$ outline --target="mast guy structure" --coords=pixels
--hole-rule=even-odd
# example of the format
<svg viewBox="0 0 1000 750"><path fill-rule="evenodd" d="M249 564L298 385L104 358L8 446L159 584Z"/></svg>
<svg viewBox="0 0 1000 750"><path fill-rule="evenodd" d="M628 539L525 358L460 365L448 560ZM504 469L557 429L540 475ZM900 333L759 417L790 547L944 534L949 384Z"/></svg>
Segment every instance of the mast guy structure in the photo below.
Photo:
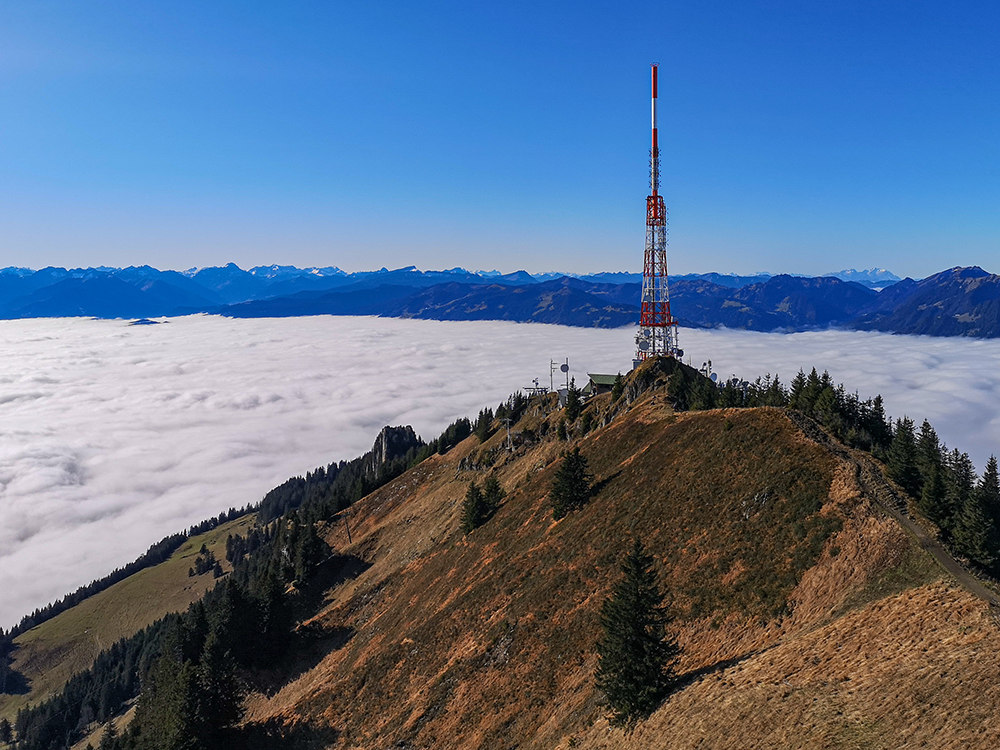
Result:
<svg viewBox="0 0 1000 750"><path fill-rule="evenodd" d="M663 197L659 193L659 180L660 176L656 113L657 107L657 62L651 65L652 75L652 142L650 154L650 185L651 193L647 198L646 236L639 329L636 338L636 356L633 366L652 356L668 356L680 358L684 352L678 348L677 323L670 310L666 253L667 239L667 214Z"/></svg>

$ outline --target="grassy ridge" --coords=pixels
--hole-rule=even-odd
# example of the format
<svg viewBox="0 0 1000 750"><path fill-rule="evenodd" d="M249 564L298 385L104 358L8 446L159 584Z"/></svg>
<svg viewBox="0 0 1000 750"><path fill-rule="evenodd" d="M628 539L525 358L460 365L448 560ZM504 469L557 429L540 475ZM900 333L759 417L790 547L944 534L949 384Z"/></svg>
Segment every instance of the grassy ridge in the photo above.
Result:
<svg viewBox="0 0 1000 750"><path fill-rule="evenodd" d="M850 510L828 500L838 465L827 450L805 440L781 410L769 409L675 415L663 397L652 394L610 424L568 443L554 438L561 413L539 414L531 409L517 432L544 436L514 454L490 453L505 436L497 434L481 447L474 436L446 456L422 465L355 505L353 552L372 564L353 583L328 593L330 605L313 620L318 630L354 633L349 642L258 711L308 720L335 716L346 746L434 746L472 748L522 746L555 747L564 728L586 726L602 713L592 688L593 646L598 634L598 609L616 574L618 558L632 536L642 534L674 596L680 627L705 630L715 618L724 637L686 651L681 670L693 673L771 644L790 596ZM598 491L585 508L554 523L548 493L563 448L579 445L598 481ZM483 480L490 463L509 495L494 519L465 537L458 532L457 509L470 479ZM610 407L606 395L588 405L599 425Z"/></svg>
<svg viewBox="0 0 1000 750"><path fill-rule="evenodd" d="M188 573L203 544L212 551L227 573L230 567L225 561L225 542L228 535L243 532L253 523L253 513L188 539L166 562L137 573L19 636L12 666L29 680L30 692L24 695L0 695L0 718L13 719L19 709L29 703L36 703L53 694L74 674L89 667L98 654L118 640L131 635L169 613L183 611L216 583L211 574L189 577Z"/></svg>

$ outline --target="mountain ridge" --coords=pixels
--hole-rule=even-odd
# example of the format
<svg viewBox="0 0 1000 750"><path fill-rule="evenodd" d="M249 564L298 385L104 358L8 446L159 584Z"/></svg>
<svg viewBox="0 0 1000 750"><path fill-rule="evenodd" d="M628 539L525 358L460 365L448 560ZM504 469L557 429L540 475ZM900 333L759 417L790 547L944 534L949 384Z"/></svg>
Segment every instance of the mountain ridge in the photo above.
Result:
<svg viewBox="0 0 1000 750"><path fill-rule="evenodd" d="M303 269L286 266L258 266L248 272L231 263L225 266L176 272L142 266L119 269L45 269L35 272L12 268L0 270L0 318L88 316L102 318L146 318L205 313L241 317L320 315L373 315L445 320L503 320L589 327L622 327L637 324L640 287L638 274L604 273L580 277L550 274L471 272L461 268L423 272L414 267L347 274L336 267ZM883 269L849 270L818 278L786 274L745 276L715 273L674 276L670 288L673 315L682 326L787 332L841 328L911 334L990 338L1000 336L1000 278L977 267L949 269L919 281L898 278Z"/></svg>

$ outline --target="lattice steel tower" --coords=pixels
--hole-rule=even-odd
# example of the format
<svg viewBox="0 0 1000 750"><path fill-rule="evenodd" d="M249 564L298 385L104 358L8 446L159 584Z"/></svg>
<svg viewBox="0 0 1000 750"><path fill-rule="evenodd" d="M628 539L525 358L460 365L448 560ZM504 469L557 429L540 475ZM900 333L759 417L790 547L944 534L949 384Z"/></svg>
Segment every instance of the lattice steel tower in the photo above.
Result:
<svg viewBox="0 0 1000 750"><path fill-rule="evenodd" d="M650 356L670 356L679 358L684 354L678 347L677 323L671 315L669 296L666 252L667 244L667 214L663 197L659 193L659 156L656 115L657 101L657 63L651 65L652 73L652 142L650 154L650 183L651 193L647 198L646 236L639 330L636 336L636 365Z"/></svg>

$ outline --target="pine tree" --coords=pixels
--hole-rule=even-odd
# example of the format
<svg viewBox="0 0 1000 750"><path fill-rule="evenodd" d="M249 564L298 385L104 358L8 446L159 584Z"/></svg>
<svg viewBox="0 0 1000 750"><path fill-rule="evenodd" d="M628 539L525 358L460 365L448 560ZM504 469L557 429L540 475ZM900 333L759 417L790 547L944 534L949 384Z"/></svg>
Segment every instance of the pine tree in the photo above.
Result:
<svg viewBox="0 0 1000 750"><path fill-rule="evenodd" d="M946 491L943 462L939 440L935 431L925 418L922 424L916 443L916 462L921 480L921 493L919 499L919 506L924 514L939 526L943 526L943 521L949 515L945 506L946 500Z"/></svg>
<svg viewBox="0 0 1000 750"><path fill-rule="evenodd" d="M921 485L919 472L917 464L917 452L913 421L905 417L896 421L896 427L887 456L887 464L890 475L905 491L915 498L920 496Z"/></svg>
<svg viewBox="0 0 1000 750"><path fill-rule="evenodd" d="M591 476L588 471L588 462L576 446L572 451L563 453L563 461L555 476L551 490L550 496L554 509L554 518L559 519L565 516L569 512L585 505L591 494Z"/></svg>
<svg viewBox="0 0 1000 750"><path fill-rule="evenodd" d="M629 728L650 715L671 690L674 682L673 664L679 654L678 643L666 632L671 619L664 604L664 596L658 588L652 557L647 555L640 541L636 539L622 566L623 579L616 585L611 596L603 605L601 611L602 638L597 645L599 661L595 676L598 689L602 692L611 711L610 723Z"/></svg>
<svg viewBox="0 0 1000 750"><path fill-rule="evenodd" d="M972 462L967 453L960 453L956 448L948 456L945 473L945 494L942 510L942 517L939 523L948 533L953 533L958 514L965 506L974 491L976 476Z"/></svg>
<svg viewBox="0 0 1000 750"><path fill-rule="evenodd" d="M0 720L0 741L6 744L10 744L13 739L13 734L11 725L8 719L4 718Z"/></svg>
<svg viewBox="0 0 1000 750"><path fill-rule="evenodd" d="M486 479L483 488L483 497L487 513L487 520L493 516L499 509L502 502L506 495L496 476L492 474Z"/></svg>
<svg viewBox="0 0 1000 750"><path fill-rule="evenodd" d="M236 666L226 642L229 638L228 629L223 623L212 628L205 642L197 672L198 702L198 733L204 740L206 747L221 747L221 739L227 729L235 725L242 716L244 691L236 675Z"/></svg>
<svg viewBox="0 0 1000 750"><path fill-rule="evenodd" d="M801 400L807 384L805 373L800 369L796 376L792 379L789 397L789 407L802 410Z"/></svg>
<svg viewBox="0 0 1000 750"><path fill-rule="evenodd" d="M1000 529L1000 473L998 473L998 465L996 457L991 455L980 481L976 488L976 492L979 496L980 505L993 523L994 527Z"/></svg>
<svg viewBox="0 0 1000 750"><path fill-rule="evenodd" d="M285 587L278 573L272 570L260 583L256 594L257 608L260 613L260 626L257 652L254 660L260 664L268 665L282 655L289 644L288 634L292 626L292 613L290 605L285 596Z"/></svg>
<svg viewBox="0 0 1000 750"><path fill-rule="evenodd" d="M306 581L315 567L326 558L329 552L329 547L316 531L315 524L311 522L305 522L297 539L295 553L295 579L300 582Z"/></svg>
<svg viewBox="0 0 1000 750"><path fill-rule="evenodd" d="M566 418L571 422L575 421L580 415L582 408L581 392L575 387L575 379L572 379L568 389L565 410Z"/></svg>
<svg viewBox="0 0 1000 750"><path fill-rule="evenodd" d="M487 505L482 491L473 480L469 486L463 503L462 522L461 528L466 535L483 524L488 519Z"/></svg>
<svg viewBox="0 0 1000 750"><path fill-rule="evenodd" d="M938 435L926 418L922 423L919 435L916 440L917 464L919 470L924 478L932 469L936 465L940 466L941 460L941 450Z"/></svg>
<svg viewBox="0 0 1000 750"><path fill-rule="evenodd" d="M946 504L946 488L943 475L943 469L940 463L929 465L925 474L919 502L920 509L928 518L943 529L951 518Z"/></svg>
<svg viewBox="0 0 1000 750"><path fill-rule="evenodd" d="M990 568L996 561L996 547L991 520L980 502L980 493L974 491L957 514L953 534L954 543L958 551L984 568Z"/></svg>
<svg viewBox="0 0 1000 750"><path fill-rule="evenodd" d="M196 668L191 661L183 660L180 628L175 628L167 637L163 651L155 663L141 694L134 721L141 737L143 747L158 750L177 750L194 747L193 740L197 735L197 720L198 700L196 680Z"/></svg>
<svg viewBox="0 0 1000 750"><path fill-rule="evenodd" d="M624 392L624 380L620 371L619 371L614 381L611 393L611 402L613 403L620 399Z"/></svg>
<svg viewBox="0 0 1000 750"><path fill-rule="evenodd" d="M488 407L480 411L474 427L474 432L481 443L485 442L492 434L491 428L494 416L492 410Z"/></svg>

